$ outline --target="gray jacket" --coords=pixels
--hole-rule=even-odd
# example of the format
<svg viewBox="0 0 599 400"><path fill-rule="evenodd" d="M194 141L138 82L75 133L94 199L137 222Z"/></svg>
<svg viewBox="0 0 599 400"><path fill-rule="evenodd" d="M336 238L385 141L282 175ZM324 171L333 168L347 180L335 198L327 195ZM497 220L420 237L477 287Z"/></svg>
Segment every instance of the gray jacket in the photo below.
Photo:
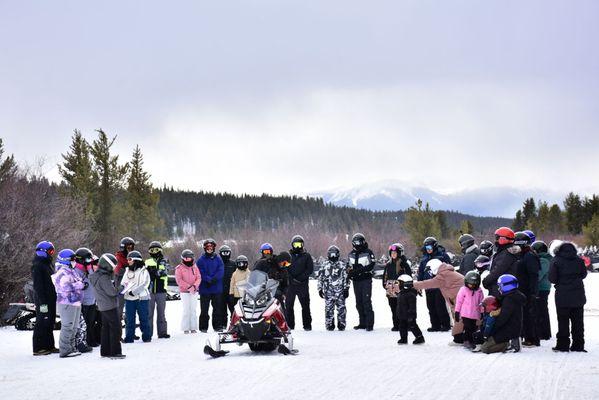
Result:
<svg viewBox="0 0 599 400"><path fill-rule="evenodd" d="M112 274L99 268L97 271L89 276L89 279L95 294L97 306L99 311L107 311L117 307L117 299L119 292L112 282Z"/></svg>

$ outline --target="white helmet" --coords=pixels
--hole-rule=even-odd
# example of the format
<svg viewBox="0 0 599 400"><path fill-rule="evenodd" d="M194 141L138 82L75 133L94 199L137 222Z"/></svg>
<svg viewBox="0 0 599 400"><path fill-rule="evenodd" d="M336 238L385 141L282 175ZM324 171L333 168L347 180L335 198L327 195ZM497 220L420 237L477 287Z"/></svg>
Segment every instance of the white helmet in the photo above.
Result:
<svg viewBox="0 0 599 400"><path fill-rule="evenodd" d="M407 274L403 274L398 277L398 281L404 282L413 282L413 278L409 275Z"/></svg>
<svg viewBox="0 0 599 400"><path fill-rule="evenodd" d="M437 275L438 271L440 267L443 263L441 260L437 259L432 259L428 261L426 265L427 268L433 276Z"/></svg>

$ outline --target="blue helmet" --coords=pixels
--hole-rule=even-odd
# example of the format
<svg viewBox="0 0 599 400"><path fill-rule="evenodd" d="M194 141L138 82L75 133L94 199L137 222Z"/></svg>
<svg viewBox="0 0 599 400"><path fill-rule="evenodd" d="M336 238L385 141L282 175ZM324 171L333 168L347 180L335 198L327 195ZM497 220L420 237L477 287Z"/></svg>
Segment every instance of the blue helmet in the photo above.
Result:
<svg viewBox="0 0 599 400"><path fill-rule="evenodd" d="M532 243L536 241L536 236L533 231L529 230L524 230L523 232L530 237Z"/></svg>
<svg viewBox="0 0 599 400"><path fill-rule="evenodd" d="M269 251L269 254L272 254L274 250L272 245L269 243L263 243L260 247L260 253L264 254L265 251Z"/></svg>
<svg viewBox="0 0 599 400"><path fill-rule="evenodd" d="M75 252L71 249L62 249L58 254L57 259L57 263L61 264L62 265L70 266L72 261L75 259Z"/></svg>
<svg viewBox="0 0 599 400"><path fill-rule="evenodd" d="M518 288L518 281L516 277L510 274L504 274L499 277L497 281L499 288L500 293L504 295L510 293Z"/></svg>
<svg viewBox="0 0 599 400"><path fill-rule="evenodd" d="M36 247L36 255L42 257L50 257L54 254L55 250L54 246L51 242L47 241L43 241L39 243L38 243Z"/></svg>

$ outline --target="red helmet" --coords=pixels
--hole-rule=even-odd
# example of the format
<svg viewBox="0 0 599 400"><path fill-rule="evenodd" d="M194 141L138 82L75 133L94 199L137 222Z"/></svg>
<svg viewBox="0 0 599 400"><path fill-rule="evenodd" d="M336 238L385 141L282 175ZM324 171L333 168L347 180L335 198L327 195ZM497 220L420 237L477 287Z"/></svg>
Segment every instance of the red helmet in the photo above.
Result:
<svg viewBox="0 0 599 400"><path fill-rule="evenodd" d="M509 244L514 243L515 238L515 234L513 230L507 227L501 227L495 231L495 238L498 245L505 245Z"/></svg>
<svg viewBox="0 0 599 400"><path fill-rule="evenodd" d="M494 296L488 296L483 299L483 300L480 305L484 308L484 312L489 312L497 310L500 306L499 302L497 300Z"/></svg>

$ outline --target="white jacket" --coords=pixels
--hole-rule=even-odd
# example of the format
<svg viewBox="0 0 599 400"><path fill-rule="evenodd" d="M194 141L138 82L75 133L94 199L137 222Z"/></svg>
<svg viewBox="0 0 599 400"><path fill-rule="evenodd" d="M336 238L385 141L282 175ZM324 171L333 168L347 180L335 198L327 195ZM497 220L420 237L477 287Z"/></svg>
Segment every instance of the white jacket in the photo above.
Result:
<svg viewBox="0 0 599 400"><path fill-rule="evenodd" d="M123 276L121 283L125 287L124 292L124 296L125 300L150 300L150 294L149 290L150 280L150 276L145 266L136 270L131 270L127 267ZM133 296L130 295L132 291Z"/></svg>

